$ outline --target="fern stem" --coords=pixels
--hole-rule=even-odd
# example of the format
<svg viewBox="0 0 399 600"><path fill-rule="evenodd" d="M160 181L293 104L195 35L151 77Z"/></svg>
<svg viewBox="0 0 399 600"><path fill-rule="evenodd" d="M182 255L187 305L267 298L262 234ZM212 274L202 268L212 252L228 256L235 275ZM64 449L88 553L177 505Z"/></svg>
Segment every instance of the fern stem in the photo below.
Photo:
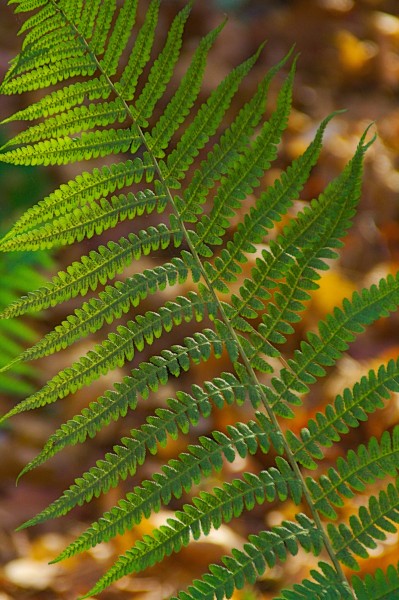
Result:
<svg viewBox="0 0 399 600"><path fill-rule="evenodd" d="M353 600L356 598L337 558L329 538L324 528L318 512L313 502L304 478L272 409L269 405L265 394L238 337L227 316L203 265L182 219L155 155L149 146L142 130L137 123L135 118L125 99L120 94L108 75L102 68L100 63L88 44L85 38L60 7L54 0L50 0L56 11L60 12L82 42L87 52L93 60L98 70L102 73L113 92L121 101L128 116L137 129L138 134L151 159L158 174L173 212L191 253L197 263L203 279L217 306L222 319L236 344L244 365L253 384L259 391L261 400L267 414L274 427L281 432L286 456L296 476L301 483L304 495L315 523L322 536L325 548L338 575L350 591Z"/></svg>
<svg viewBox="0 0 399 600"><path fill-rule="evenodd" d="M349 585L349 583L335 554L333 547L325 531L317 509L316 509L302 473L286 440L274 412L269 405L265 394L234 329L231 325L229 320L205 270L198 254L177 209L172 196L168 187L164 182L162 174L156 158L150 150L149 153L154 162L154 165L165 188L167 196L190 251L197 263L204 281L216 304L217 304L219 312L233 339L237 345L238 350L247 371L255 387L259 390L260 398L269 418L276 429L281 432L285 451L288 460L295 474L302 485L303 492L315 523L321 533L326 550L329 555L331 560L338 575L347 586L354 600L356 599ZM140 134L142 134L141 129L139 128Z"/></svg>

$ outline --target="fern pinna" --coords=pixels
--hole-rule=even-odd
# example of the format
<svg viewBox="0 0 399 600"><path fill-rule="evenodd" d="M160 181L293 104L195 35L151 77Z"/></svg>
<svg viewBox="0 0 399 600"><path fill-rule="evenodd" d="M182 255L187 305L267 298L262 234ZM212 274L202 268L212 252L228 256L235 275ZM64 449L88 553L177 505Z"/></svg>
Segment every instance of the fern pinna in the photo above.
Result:
<svg viewBox="0 0 399 600"><path fill-rule="evenodd" d="M176 90L169 86L179 57L191 1L176 15L159 54L153 59L160 1L114 0L10 0L18 13L28 13L21 29L24 39L21 53L13 60L0 90L5 95L44 89L41 98L2 122L23 121L27 126L1 148L1 161L25 165L82 163L82 172L27 210L0 242L1 251L48 249L82 241L130 220L132 232L83 255L42 287L11 303L1 314L6 319L49 308L90 292L90 298L33 346L25 350L14 363L51 355L106 326L115 328L102 341L7 413L2 419L58 401L119 367L131 368L129 374L58 429L22 473L30 471L72 444L82 443L135 408L163 386L198 363L229 356L228 368L218 376L180 390L79 478L58 499L21 527L59 516L118 485L119 481L135 474L147 458L172 438L184 435L204 417L231 404L245 405L248 419L202 437L125 496L62 552L56 560L70 557L131 528L223 468L224 462L256 453L270 454L272 466L200 492L150 535L146 535L117 560L86 596L97 594L123 575L139 572L258 505L289 499L298 506L296 517L253 535L184 591L175 591L179 600L225 598L263 574L267 568L302 549L322 558L306 580L280 592L279 599L391 599L399 597L399 572L396 565L362 578L349 574L387 535L396 532L399 519L399 429L395 429L338 459L335 467L323 470L324 451L383 406L392 391L399 391L399 362L392 361L369 374L329 404L296 435L289 427L303 398L368 325L396 310L399 303L399 277L390 276L346 300L312 330L289 358L283 349L328 262L336 257L359 201L364 154L372 141L366 130L352 159L317 199L309 203L275 235L275 224L283 219L306 183L321 151L323 134L333 114L322 122L310 146L265 190L261 178L274 159L290 114L295 62L291 52L262 78L255 92L230 120L226 114L263 49L230 72L202 104L197 102L209 53L224 23L201 39ZM337 507L378 480L388 480L347 522L338 522ZM153 311L139 312L143 300L179 283L191 290ZM266 101L271 80L284 67L289 72L278 93L275 109L266 117ZM140 258L156 253L165 257L157 267L140 269ZM159 215L146 229L136 226L140 215ZM152 355L147 349L158 339L165 339L164 350ZM249 277L244 274L245 264L254 252L259 253ZM192 321L193 335L179 336L179 326ZM238 212L245 212L232 237L227 234ZM101 157L107 161L88 168L82 162ZM117 279L134 262L134 275ZM130 313L131 318L118 325L117 320ZM250 194L257 197L249 207L247 198ZM178 343L170 345L170 331Z"/></svg>

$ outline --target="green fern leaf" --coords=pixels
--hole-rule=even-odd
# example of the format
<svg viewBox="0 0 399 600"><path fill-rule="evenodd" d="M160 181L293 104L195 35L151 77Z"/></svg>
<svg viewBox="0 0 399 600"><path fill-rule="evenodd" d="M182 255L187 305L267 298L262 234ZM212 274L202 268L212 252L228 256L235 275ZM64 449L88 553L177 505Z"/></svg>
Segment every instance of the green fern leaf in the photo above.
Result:
<svg viewBox="0 0 399 600"><path fill-rule="evenodd" d="M383 479L389 475L395 477L399 468L399 428L395 427L391 437L389 432L385 431L379 444L376 438L371 438L367 449L363 444L359 446L356 453L352 450L348 452L346 460L340 457L337 462L337 469L330 468L326 475L322 476L318 482L310 478L306 479L307 486L313 496L317 509L331 519L338 518L331 505L340 506L344 505L341 495L345 498L352 498L356 492L364 492L367 486L379 479Z"/></svg>
<svg viewBox="0 0 399 600"><path fill-rule="evenodd" d="M112 101L103 103L91 104L87 106L76 107L59 115L49 118L44 122L32 126L13 137L12 145L31 144L42 140L54 138L57 139L74 133L92 129L98 126L106 126L117 122L122 123L127 118L126 109L120 98ZM9 142L2 147L2 149L6 148L12 143Z"/></svg>
<svg viewBox="0 0 399 600"><path fill-rule="evenodd" d="M181 82L177 91L167 106L158 122L152 130L151 134L145 133L145 139L146 145L156 158L163 158L165 149L166 149L174 133L189 113L199 92L206 64L207 54L223 27L222 24L202 39L186 73Z"/></svg>
<svg viewBox="0 0 399 600"><path fill-rule="evenodd" d="M127 64L121 76L120 81L115 84L115 88L119 96L124 100L132 100L134 95L139 77L148 61L153 43L155 33L155 29L158 21L158 15L160 0L152 0L146 14L145 21L136 38L135 43Z"/></svg>
<svg viewBox="0 0 399 600"><path fill-rule="evenodd" d="M221 410L226 405L236 404L240 406L244 403L248 389L230 373L225 373L221 376L205 383L203 388L193 384L191 394L184 392L177 392L176 398L167 400L168 408L158 408L152 416L147 417L147 422L138 430L131 430L130 435L132 439L129 443L130 453L136 443L135 455L131 454L129 458L130 474L134 472L135 464L141 464L145 457L147 448L154 455L157 451L157 444L165 445L168 434L173 439L177 439L180 431L186 435L191 427L198 425L200 417L207 418L210 414L214 405ZM49 459L69 445L84 442L88 436L93 437L110 421L109 408L111 403L117 405L116 394L120 395L123 387L125 397L130 395L129 408L134 409L138 400L136 387L139 380L141 396L145 399L148 394L148 388L143 390L143 380L131 378L131 386L127 386L129 379L125 378L122 386L118 386L116 393L108 392L105 397L101 398L59 428L48 440L39 455L25 467L21 473L20 477ZM252 399L253 406L257 407L259 403L259 395ZM123 416L127 410L120 408L120 412ZM112 415L114 419L118 416L114 411ZM161 368L155 363L156 368Z"/></svg>
<svg viewBox="0 0 399 600"><path fill-rule="evenodd" d="M23 214L4 239L3 243L17 234L25 233L41 224L45 224L55 218L69 213L94 201L99 200L118 189L119 190L130 185L134 182L140 182L144 176L150 182L153 177L153 169L150 164L145 164L141 159L137 158L132 161L114 164L109 167L104 167L100 170L96 168L90 173L84 172L73 180L63 185ZM160 194L162 187L158 188L158 184L155 184L156 191Z"/></svg>
<svg viewBox="0 0 399 600"><path fill-rule="evenodd" d="M270 388L267 393L270 402L272 406L282 400L295 405L301 405L301 400L297 393L303 394L309 390L308 386L316 381L316 377L324 376L325 372L324 367L333 365L358 334L362 332L366 326L381 316L386 316L397 308L399 301L398 289L399 283L399 277L390 276L380 281L378 287L374 285L369 289L364 289L361 294L354 293L351 301L345 298L342 309L336 308L333 314L328 315L327 320L319 322L319 336L312 332L308 332L308 341L301 343L301 350L297 350L293 359L288 360L289 369L283 368L280 379L274 378L272 382L274 390Z"/></svg>
<svg viewBox="0 0 399 600"><path fill-rule="evenodd" d="M109 200L101 199L99 204L90 202L81 208L76 208L67 216L62 216L47 223L39 228L31 229L27 232L17 234L3 242L3 250L16 248L25 249L46 249L56 247L60 245L67 245L90 238L114 227L119 223L145 213L150 214L156 209L159 214L165 211L167 204L167 198L165 193L154 194L151 190L144 190L135 195L129 192L127 197L124 195L114 196Z"/></svg>
<svg viewBox="0 0 399 600"><path fill-rule="evenodd" d="M324 455L321 447L330 447L344 435L348 433L351 428L358 427L360 422L367 420L367 415L373 413L384 406L383 400L388 399L392 392L399 392L399 366L398 361L390 360L387 366L381 365L377 372L370 370L368 376L362 377L361 381L356 383L352 390L345 388L343 395L338 395L333 405L328 404L324 413L317 413L315 419L310 419L306 428L301 429L300 438L291 432L287 430L287 439L296 458L300 462L307 468L314 469L318 466L312 458L321 460Z"/></svg>
<svg viewBox="0 0 399 600"><path fill-rule="evenodd" d="M38 48L36 43L34 48L30 53L27 47L23 58L14 63L12 69L12 78L6 78L3 85L7 85L8 79L14 83L17 81L26 83L40 73L42 74L52 72L54 63L66 62L68 59L73 64L77 64L83 60L85 56L85 49L70 33L68 41L64 38L64 44L60 45L54 40L52 45ZM43 33L44 26L39 33Z"/></svg>
<svg viewBox="0 0 399 600"><path fill-rule="evenodd" d="M294 67L293 67L287 80L281 90L278 98L276 111L266 123L252 145L227 172L220 185L209 217L204 215L197 225L195 234L191 231L191 238L197 250L201 252L203 243L211 245L221 244L221 238L229 225L229 218L235 215L235 210L241 206L241 201L259 185L259 177L270 165L277 153L277 144L286 126L291 104Z"/></svg>
<svg viewBox="0 0 399 600"><path fill-rule="evenodd" d="M192 2L190 2L177 16L170 27L165 47L157 59L153 64L145 87L141 93L135 104L133 113L136 122L141 126L148 127L148 120L151 116L157 102L162 96L168 83L172 76L175 65L179 57L185 23L191 10Z"/></svg>
<svg viewBox="0 0 399 600"><path fill-rule="evenodd" d="M258 476L248 473L244 473L243 479L237 479L225 484L220 488L213 489L212 493L201 492L199 497L194 498L192 504L183 506L183 510L175 513L175 518L168 519L168 523L153 531L152 536L146 536L131 549L121 556L107 574L107 584L120 578L128 573L139 572L161 561L166 555L180 551L181 547L189 545L190 538L197 539L203 534L207 535L212 528L218 529L223 522L228 523L233 518L238 518L244 510L252 510L256 504L261 504L266 501L271 502L276 498L278 489L278 495L282 501L289 496L289 487L294 496L294 501L298 504L302 495L298 489L295 475L290 471L290 467L285 462L284 477L276 467L263 471ZM57 561L71 555L67 548L56 560Z"/></svg>
<svg viewBox="0 0 399 600"><path fill-rule="evenodd" d="M270 253L263 251L263 260L259 259L258 264L252 271L252 280L246 279L240 290L241 299L233 294L232 302L236 309L236 315L240 314L248 318L255 318L263 305L258 299L270 300L271 295L269 290L276 286L275 277L278 272L280 277L294 262L292 257L298 258L301 254L301 248L307 249L310 239L317 239L322 246L325 242L325 248L321 247L320 252L321 258L333 258L337 256L332 249L342 245L338 238L342 236L350 225L349 218L354 214L353 207L357 203L359 195L359 179L361 172L362 158L368 146L362 140L354 157L340 176L328 186L317 202L308 207L294 220L290 224L276 242L270 244ZM282 312L271 309L271 316L267 312L262 318L264 325L259 326L259 331L263 337L271 336L275 327L281 326L281 322L277 320ZM312 271L305 268L306 280L318 278ZM281 343L286 339L277 335L273 342ZM317 268L324 268L323 263L316 259ZM330 226L330 239L327 235ZM307 299L306 291L303 299ZM348 204L346 207L344 198Z"/></svg>
<svg viewBox="0 0 399 600"><path fill-rule="evenodd" d="M30 121L51 115L60 113L77 105L80 105L86 97L90 100L102 99L105 100L110 96L111 91L105 77L101 76L84 82L78 82L54 91L34 103L3 120L2 123L6 123L16 121Z"/></svg>
<svg viewBox="0 0 399 600"><path fill-rule="evenodd" d="M166 162L160 161L160 166L166 183L175 187L175 181L183 178L187 170L209 139L216 131L242 79L250 70L258 58L261 51L262 46L256 54L231 72L222 82L211 95L206 104L202 105L191 124L187 128L174 151L169 154Z"/></svg>
<svg viewBox="0 0 399 600"><path fill-rule="evenodd" d="M93 36L94 29L94 25L98 17L100 9L101 0L91 0L82 6L82 12L80 18L81 24L80 28L82 37L89 39ZM70 20L74 19L74 15L69 13ZM110 5L114 5L113 0ZM61 8L65 11L64 7Z"/></svg>
<svg viewBox="0 0 399 600"><path fill-rule="evenodd" d="M363 581L355 575L352 579L352 583L358 600L369 600L371 597L374 600L395 600L399 591L399 572L398 567L390 565L385 574L381 569L377 569L373 576L367 573Z"/></svg>
<svg viewBox="0 0 399 600"><path fill-rule="evenodd" d="M233 122L223 134L220 140L208 154L206 159L201 164L201 169L196 171L191 182L184 191L183 197L184 201L181 208L181 216L185 221L192 222L197 220L196 214L202 214L201 204L205 202L208 191L212 188L213 184L221 178L238 158L251 137L263 114L270 84L273 77L289 58L290 52L278 65L269 71L260 84L256 93L253 97L241 110Z"/></svg>
<svg viewBox="0 0 399 600"><path fill-rule="evenodd" d="M211 565L209 572L200 580L195 581L186 592L182 592L172 600L198 600L204 596L220 598L231 597L235 588L240 589L247 583L254 583L259 575L263 574L267 567L273 567L278 560L285 561L288 554L296 555L300 546L308 550L312 550L315 555L320 553L320 544L319 533L304 515L297 515L299 523L284 521L281 526L273 527L271 531L263 532L259 535L251 535L248 543L244 545L243 549L233 551L232 556L226 556L222 558L223 566ZM106 584L106 576L91 590L92 594L102 589Z"/></svg>
<svg viewBox="0 0 399 600"><path fill-rule="evenodd" d="M399 522L399 478L395 484L389 483L386 490L380 492L377 498L371 495L367 509L364 505L359 508L358 515L351 516L349 520L349 527L342 522L338 527L328 523L328 533L339 560L353 570L359 570L359 566L355 557L368 558L368 549L377 549L377 541L382 541L386 539L386 533L396 533Z"/></svg>
<svg viewBox="0 0 399 600"><path fill-rule="evenodd" d="M20 475L44 463L69 446L95 436L112 421L120 420L170 381L201 362L206 366L215 357L227 372L177 392L69 487L60 497L21 527L60 516L117 486L120 481L134 475L153 453L207 419L215 408L245 404L248 419L204 437L135 488L65 549L57 559L69 557L127 530L223 468L223 464L261 452L275 458L276 465L201 493L157 530L141 540L114 564L90 592L98 593L124 574L143 570L261 503L287 500L303 502L305 513L250 538L179 596L180 600L231 597L237 589L253 584L266 568L297 554L300 548L328 558L302 582L281 591L281 599L361 600L369 594L388 599L399 588L397 569L347 583L341 564L353 570L399 523L399 486L384 480L398 476L399 427L350 451L333 466L323 471L324 451L382 406L392 391L399 390L398 360L371 372L310 420L300 432L278 421L293 418L304 394L334 365L366 326L398 309L399 275L389 277L347 299L320 323L287 358L282 346L293 332L327 262L335 258L354 216L360 193L364 155L371 143L363 134L353 157L340 175L275 236L273 226L284 218L303 188L320 155L323 135L332 114L322 122L308 148L265 190L258 190L276 154L291 111L292 88L296 59L276 96L276 109L265 119L266 101L273 76L290 60L291 52L266 74L235 116L231 107L264 46L228 74L205 100L198 100L209 55L224 23L201 39L188 61L186 71L173 90L183 45L183 34L193 2L187 2L172 21L159 50L155 48L161 0L149 0L144 14L137 0L13 0L17 12L26 13L20 32L24 37L20 54L11 63L0 90L4 95L39 89L44 96L2 122L24 121L23 129L0 148L0 162L27 165L62 165L103 158L27 210L0 242L0 251L50 248L80 242L132 219L133 232L115 242L111 241L71 264L49 282L4 308L3 319L49 308L105 285L11 363L22 372L26 361L51 355L129 315L94 347L13 408L1 419L57 401L138 358L129 374L58 429ZM152 311L128 313L146 299L190 280L190 290ZM323 518L337 519L336 509L360 492L370 499L347 523L323 525ZM254 201L234 233L227 235L250 193ZM190 334L175 344L166 334L180 331L190 322ZM133 218L150 215L154 224L139 232ZM140 355L160 338L162 350L142 361ZM152 268L139 267L142 255L160 254ZM247 260L259 251L250 275L242 276ZM136 260L134 275L111 283ZM299 466L318 470L318 478L305 477ZM381 487L371 496L368 488L378 482Z"/></svg>
<svg viewBox="0 0 399 600"><path fill-rule="evenodd" d="M16 414L52 403L88 385L93 381L117 366L121 367L127 361L131 361L137 349L140 353L146 344L151 345L155 339L160 337L164 331L169 331L184 321L188 322L194 318L198 321L202 320L205 312L211 315L216 311L212 301L205 302L202 297L193 292L186 297L178 297L175 302L168 302L156 313L148 311L145 316L139 315L132 321L128 322L126 326L118 326L117 333L110 333L105 341L97 345L84 356L69 367L61 371L55 376L40 390L13 408L0 421Z"/></svg>
<svg viewBox="0 0 399 600"><path fill-rule="evenodd" d="M84 133L78 138L63 137L56 139L45 140L34 144L3 152L0 156L0 160L4 162L19 165L56 165L67 164L81 160L88 160L92 158L103 157L109 154L116 154L129 151L132 145L140 145L140 138L134 125L130 128L114 129Z"/></svg>
<svg viewBox="0 0 399 600"><path fill-rule="evenodd" d="M103 72L110 76L114 75L117 69L119 61L128 41L136 19L138 0L125 0L119 11L116 21L102 59L100 63Z"/></svg>
<svg viewBox="0 0 399 600"><path fill-rule="evenodd" d="M183 492L189 490L194 483L198 484L204 475L209 475L213 470L220 471L223 466L223 458L233 463L238 453L242 458L260 449L266 454L270 448L269 438L255 421L250 421L246 424L240 423L228 427L228 435L217 431L213 432L212 438L201 437L198 445L188 447L188 453L182 453L178 459L173 459L163 467L163 473L154 475L152 479L135 488L133 493L129 493L126 499L121 501L118 506L103 515L98 524L94 524L71 545L73 551L79 552L115 535L119 531L126 530L134 524L139 523L143 516L150 514L151 510L158 511L162 503L168 504L172 496L180 498ZM40 522L66 514L75 506L88 502L108 489L116 479L108 477L106 473L104 478L99 478L99 468L94 467L80 478L60 497L39 514L21 526L23 528L34 525ZM107 457L112 468L113 458ZM114 477L118 473L115 468ZM105 465L99 464L102 469Z"/></svg>
<svg viewBox="0 0 399 600"><path fill-rule="evenodd" d="M110 242L105 246L100 246L97 251L93 251L68 267L66 271L61 271L45 286L15 301L4 310L1 317L8 318L23 314L28 311L39 311L79 295L86 295L89 289L94 291L100 283L105 283L123 270L134 259L139 260L142 255L147 255L154 251L167 248L171 241L171 231L163 224L157 227L151 227L136 234L129 234L128 238L121 238L118 243ZM175 232L174 240L175 246L179 246L181 242L180 236Z"/></svg>
<svg viewBox="0 0 399 600"><path fill-rule="evenodd" d="M56 84L66 79L74 78L78 75L91 76L96 72L97 66L95 60L91 57L85 56L73 58L76 47L74 45L70 51L70 57L64 58L56 63L45 65L24 73L12 79L6 79L0 87L0 92L6 95L36 90Z"/></svg>
<svg viewBox="0 0 399 600"><path fill-rule="evenodd" d="M103 55L106 46L108 33L111 27L111 24L116 7L116 0L112 0L106 3L99 2L97 15L93 7L89 7L90 17L93 27L95 22L95 30L90 42L90 46L94 54L99 55ZM76 18L76 14L74 14L70 11L70 17ZM87 33L85 38L88 38Z"/></svg>
<svg viewBox="0 0 399 600"><path fill-rule="evenodd" d="M245 216L244 221L239 223L233 239L227 242L226 248L215 260L215 269L207 262L207 270L212 282L223 280L227 282L235 282L241 269L237 270L238 263L244 263L247 259L244 253L254 253L256 249L254 244L260 243L266 234L289 208L293 199L300 191L309 176L310 170L317 160L320 152L323 134L328 123L334 115L331 115L322 122L313 141L303 155L296 159L273 185L268 188L266 192L262 193L258 200L255 208L251 208L249 215Z"/></svg>
<svg viewBox="0 0 399 600"><path fill-rule="evenodd" d="M48 0L10 0L9 4L19 4L14 9L16 13L25 12L29 12L46 4Z"/></svg>
<svg viewBox="0 0 399 600"><path fill-rule="evenodd" d="M328 564L321 562L319 564L320 571L310 570L312 580L306 579L300 584L294 584L293 589L284 590L275 600L308 600L310 597L315 600L352 600L353 596L347 584L339 579L335 570Z"/></svg>
<svg viewBox="0 0 399 600"><path fill-rule="evenodd" d="M95 298L85 303L52 331L47 334L36 344L20 354L19 359L25 361L37 359L66 348L77 340L97 331L101 328L104 322L109 324L129 312L131 306L137 307L141 301L151 294L165 289L166 285L174 285L177 281L181 284L186 281L189 271L183 260L175 258L171 263L167 263L152 270L146 270L141 274L137 274L123 282L116 282L115 286L109 286Z"/></svg>

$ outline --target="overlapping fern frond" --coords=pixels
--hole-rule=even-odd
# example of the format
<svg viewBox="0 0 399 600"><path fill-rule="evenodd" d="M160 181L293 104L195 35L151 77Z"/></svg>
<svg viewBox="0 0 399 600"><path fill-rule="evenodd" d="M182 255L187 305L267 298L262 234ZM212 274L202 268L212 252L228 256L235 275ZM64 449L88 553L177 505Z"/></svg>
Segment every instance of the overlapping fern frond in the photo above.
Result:
<svg viewBox="0 0 399 600"><path fill-rule="evenodd" d="M0 311L4 310L11 304L18 301L21 294L26 294L46 282L42 272L52 267L52 260L47 252L29 252L9 253L0 255ZM2 187L4 200L0 212L2 219L0 227L0 235L5 235L7 224L11 222L22 209L27 208L31 193L41 194L48 187L44 173L38 173L33 181L29 168L19 170L17 178L14 167L6 165L0 165L0 179ZM27 322L20 319L11 318L0 320L0 364L4 365L15 359L27 345L31 344L38 338L33 321ZM38 369L33 365L24 364L19 361L14 370L0 373L0 393L20 398L32 392L35 388L34 381L39 374Z"/></svg>
<svg viewBox="0 0 399 600"><path fill-rule="evenodd" d="M43 283L44 279L37 269L50 266L51 262L49 258L44 252L36 256L31 253L23 253L19 255L1 255L0 260L0 276L2 283L2 287L0 291L0 307L4 308L13 301L17 301L21 293L28 293L33 288ZM9 363L22 353L25 346L34 342L37 336L32 325L12 319L0 321L0 360L3 365ZM30 365L21 363L20 361L13 372L0 372L0 393L15 395L20 398L32 392L34 388L33 382L38 372Z"/></svg>
<svg viewBox="0 0 399 600"><path fill-rule="evenodd" d="M0 251L35 250L77 243L130 221L132 232L83 255L45 285L8 305L0 316L10 318L51 307L91 292L90 298L11 364L51 355L90 335L108 329L93 348L8 412L2 419L58 401L123 366L127 376L60 427L49 439L37 457L24 469L23 475L71 445L86 442L112 421L121 419L174 377L180 390L81 476L53 503L21 527L33 525L64 514L131 477L145 461L170 439L183 435L213 412L232 404L247 405L248 420L201 437L149 479L144 480L65 549L56 560L66 558L126 531L223 468L224 462L259 452L270 455L270 467L198 493L164 524L125 553L87 595L98 593L118 578L142 570L258 505L290 499L299 507L296 518L254 535L185 591L176 591L180 600L228 597L301 548L324 558L308 579L280 593L283 600L393 598L399 589L398 568L347 581L342 567L358 569L357 557L365 558L399 524L399 430L351 451L323 473L324 448L328 448L382 406L392 391L399 391L399 364L393 360L346 390L296 434L288 426L304 396L370 324L396 310L399 304L399 277L391 276L347 299L312 330L290 358L283 349L329 261L336 258L359 201L364 156L371 142L366 130L351 161L328 187L274 235L274 229L300 194L321 152L323 134L333 114L324 119L307 149L265 190L261 179L274 160L290 115L295 62L289 54L260 81L256 91L231 119L227 112L264 48L228 74L205 101L200 94L208 56L224 24L209 33L199 43L179 84L172 91L171 81L183 47L184 30L192 5L191 1L176 15L160 50L156 41L160 1L112 0L11 0L17 12L26 13L22 51L13 61L0 89L4 95L42 89L42 97L2 122L22 121L26 126L0 149L0 161L22 165L82 163L82 172L27 210L0 242ZM387 478L391 480L347 523L333 523L346 500ZM197 363L224 359L220 375L187 388L178 379ZM143 301L179 284L185 291L151 311L142 310ZM275 74L288 67L273 110L267 106L268 90ZM163 255L158 266L141 268L141 256ZM259 253L249 276L244 274L249 255ZM227 233L237 215L245 213L230 240ZM149 350L156 340L163 345L157 355ZM144 229L142 215L157 217ZM192 335L182 333L182 324L191 323ZM133 263L135 274L118 278ZM318 470L317 478L303 474L302 469Z"/></svg>

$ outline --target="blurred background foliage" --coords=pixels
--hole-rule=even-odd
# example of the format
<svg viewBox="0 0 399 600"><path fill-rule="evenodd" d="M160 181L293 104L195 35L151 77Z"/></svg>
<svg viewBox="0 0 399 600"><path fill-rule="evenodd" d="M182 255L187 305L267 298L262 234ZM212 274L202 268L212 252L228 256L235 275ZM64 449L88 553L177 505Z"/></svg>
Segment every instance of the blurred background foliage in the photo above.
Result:
<svg viewBox="0 0 399 600"><path fill-rule="evenodd" d="M265 50L232 106L229 117L250 97L262 75L295 45L299 57L294 94L294 107L278 158L263 180L264 188L309 144L321 119L334 110L347 108L329 124L322 156L292 214L317 195L342 168L353 153L361 133L370 122L375 120L379 138L368 154L360 209L339 260L321 278L319 287L292 339L292 348L296 347L307 329L316 327L318 320L356 289L370 285L386 273L399 271L399 7L398 0L196 0L187 28L182 57L175 76L179 78L200 37L228 16L228 22L213 50L202 90L202 101L225 75L267 39ZM164 521L171 514L165 509L124 536L95 548L83 556L52 567L47 564L72 538L117 501L131 487L196 440L197 436L240 419L240 409L232 407L213 416L184 439L169 443L134 480L121 483L114 491L56 523L45 524L32 531L14 532L14 528L57 497L84 469L88 468L133 427L139 426L165 398L159 395L142 404L119 425L112 425L83 449L74 448L22 479L16 488L15 478L25 463L34 457L57 425L70 418L111 385L106 376L91 386L47 409L15 418L0 433L0 452L7 458L0 463L0 600L75 600L112 562L113 556L126 550L139 537ZM141 576L124 578L101 596L105 600L163 600L204 572L209 561L216 561L251 533L292 516L295 507L286 502L282 507L272 505L267 513L261 507L188 548ZM331 374L313 390L291 424L297 431L344 387L351 385L370 369L399 355L399 315L394 315L372 327L356 341ZM0 232L5 230L21 209L39 200L51 189L75 175L74 165L43 171L0 166ZM107 238L96 238L60 252L51 260L44 255L0 255L0 308L16 294L38 286L45 271L50 276ZM16 393L26 393L32 382L32 369L41 384L88 349L97 339L82 340L61 354L12 374L12 380L0 380L0 399L3 413L11 407ZM53 327L75 308L73 301L43 315L39 321L27 320L11 324L0 323L0 365L17 352L17 348ZM282 586L305 578L314 565L310 556L302 555L266 573L256 587L235 593L234 600L271 600ZM332 463L351 446L379 434L399 421L399 398L394 394L384 410L329 451L328 459ZM2 6L0 26L0 77L5 73L9 60L18 52L20 42L16 35L22 17L14 15L11 7ZM399 559L399 537L393 534L364 565L364 572L386 567ZM268 457L256 456L226 466L220 477L231 479L245 470L257 470L267 466ZM175 13L184 4L184 0L164 0L159 29L159 47ZM36 99L35 93L22 97L0 98L0 120ZM155 303L188 290L174 288L146 301L139 310L151 310ZM191 370L187 384L204 378L201 364ZM283 77L280 73L270 93L270 108ZM355 507L348 501L340 515L346 520ZM115 237L126 234L133 225L124 222ZM144 258L141 269L154 265L155 256ZM248 203L233 221L230 236L247 207ZM170 398L176 392L172 381L164 392ZM213 374L207 370L206 378L216 376L220 365L215 362ZM4 125L0 133L5 139L12 133ZM248 275L253 264L250 260L244 276ZM217 475L208 485L220 483ZM144 10L148 1L140 0ZM190 335L189 327L181 335Z"/></svg>
<svg viewBox="0 0 399 600"><path fill-rule="evenodd" d="M21 168L0 163L0 188L1 192L0 213L0 235L4 235L11 224L20 213L31 205L32 198L41 198L49 189L49 181L43 170L26 167ZM52 261L49 254L44 252L20 252L20 253L0 255L0 311L20 296L42 285L45 280L43 273L52 267ZM38 333L34 323L17 319L0 320L0 366L5 365L18 355L26 345L34 342L37 338ZM0 373L0 393L7 394L20 397L33 391L34 387L33 381L37 372L33 366L26 364L18 364L12 371ZM1 131L0 144L6 143L5 131Z"/></svg>

